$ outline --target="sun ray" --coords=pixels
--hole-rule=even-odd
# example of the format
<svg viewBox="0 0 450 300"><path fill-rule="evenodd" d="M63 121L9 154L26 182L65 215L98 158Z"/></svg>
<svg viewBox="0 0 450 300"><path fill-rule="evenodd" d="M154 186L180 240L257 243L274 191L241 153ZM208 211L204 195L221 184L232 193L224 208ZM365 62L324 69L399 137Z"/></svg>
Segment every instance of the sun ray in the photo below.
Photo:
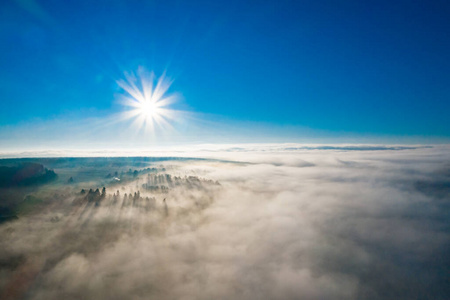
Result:
<svg viewBox="0 0 450 300"><path fill-rule="evenodd" d="M125 79L118 80L117 83L123 90L125 94L121 95L119 102L128 109L121 113L120 120L131 120L131 126L143 134L154 133L156 129L173 129L172 123L176 118L177 111L170 108L170 105L174 104L178 99L177 95L173 94L167 94L170 87L173 82L166 77L164 72L157 80L153 72L149 73L142 68L138 68L137 76L133 73L125 73Z"/></svg>

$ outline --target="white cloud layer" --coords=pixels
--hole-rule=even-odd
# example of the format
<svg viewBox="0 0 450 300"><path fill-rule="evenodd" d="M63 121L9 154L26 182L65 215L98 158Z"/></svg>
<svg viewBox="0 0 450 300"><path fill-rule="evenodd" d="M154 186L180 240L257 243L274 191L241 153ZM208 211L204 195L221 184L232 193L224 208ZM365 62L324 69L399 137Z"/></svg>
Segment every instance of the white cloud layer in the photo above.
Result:
<svg viewBox="0 0 450 300"><path fill-rule="evenodd" d="M343 146L324 149L312 146L305 148L289 145L222 147L215 149L191 149L189 153L222 159L165 163L174 167L167 170L175 175L193 175L219 181L221 186L203 184L194 189L184 185L170 191L165 204L159 195L153 208L114 205L82 206L72 204L73 197L61 193L55 201L40 212L0 226L0 287L5 298L46 299L448 299L450 295L448 277L450 265L450 155L447 146L429 148L415 147L408 148L386 147L348 149ZM131 191L135 186L125 187Z"/></svg>

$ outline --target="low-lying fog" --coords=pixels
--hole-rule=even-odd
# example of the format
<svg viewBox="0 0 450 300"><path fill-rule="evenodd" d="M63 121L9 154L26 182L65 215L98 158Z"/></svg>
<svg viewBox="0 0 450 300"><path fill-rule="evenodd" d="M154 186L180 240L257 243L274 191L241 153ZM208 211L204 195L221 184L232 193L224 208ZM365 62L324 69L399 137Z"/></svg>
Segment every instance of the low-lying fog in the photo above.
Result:
<svg viewBox="0 0 450 300"><path fill-rule="evenodd" d="M35 194L45 199L30 211L0 225L0 298L5 299L316 299L450 299L450 155L446 147L420 148L343 148L315 149L295 148L281 149L273 148L256 150L243 148L223 149L207 153L209 158L216 156L218 160L171 160L147 164L165 167L154 172L140 172L132 179L107 185L102 194L102 185L76 183L68 188L64 184Z"/></svg>

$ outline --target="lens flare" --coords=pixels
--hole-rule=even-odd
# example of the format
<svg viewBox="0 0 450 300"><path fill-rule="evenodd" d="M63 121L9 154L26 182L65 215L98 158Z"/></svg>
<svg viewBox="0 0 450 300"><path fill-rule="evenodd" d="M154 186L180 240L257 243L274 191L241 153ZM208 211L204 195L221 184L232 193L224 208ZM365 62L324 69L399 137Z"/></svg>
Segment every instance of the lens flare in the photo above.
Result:
<svg viewBox="0 0 450 300"><path fill-rule="evenodd" d="M177 101L177 96L174 94L171 95L167 93L172 83L164 74L157 79L153 72L148 73L143 68L139 68L137 74L131 73L125 73L125 79L118 80L117 83L127 94L121 96L121 104L128 109L122 113L122 119L127 120L132 120L132 126L139 130L146 132L150 132L155 133L156 128L165 129L172 128L171 122L175 120L176 110L170 109L170 105Z"/></svg>

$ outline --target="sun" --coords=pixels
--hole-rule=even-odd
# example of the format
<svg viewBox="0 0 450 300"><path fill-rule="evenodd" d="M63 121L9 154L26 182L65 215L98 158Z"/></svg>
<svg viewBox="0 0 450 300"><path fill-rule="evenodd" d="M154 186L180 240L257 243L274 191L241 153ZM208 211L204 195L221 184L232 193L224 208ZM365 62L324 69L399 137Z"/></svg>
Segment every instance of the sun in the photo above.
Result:
<svg viewBox="0 0 450 300"><path fill-rule="evenodd" d="M133 120L132 125L138 130L143 130L146 132L155 132L156 127L164 129L170 127L170 123L175 119L176 110L170 109L170 105L176 102L177 98L176 94L168 94L168 90L172 83L164 74L157 79L153 72L149 73L142 68L139 68L137 74L131 73L125 73L125 80L120 80L116 82L126 93L121 95L121 104L127 109L121 114L123 120Z"/></svg>
<svg viewBox="0 0 450 300"><path fill-rule="evenodd" d="M141 103L140 104L138 109L140 110L140 114L147 118L153 118L157 117L159 113L159 109L157 103L151 99L147 100L146 100Z"/></svg>

